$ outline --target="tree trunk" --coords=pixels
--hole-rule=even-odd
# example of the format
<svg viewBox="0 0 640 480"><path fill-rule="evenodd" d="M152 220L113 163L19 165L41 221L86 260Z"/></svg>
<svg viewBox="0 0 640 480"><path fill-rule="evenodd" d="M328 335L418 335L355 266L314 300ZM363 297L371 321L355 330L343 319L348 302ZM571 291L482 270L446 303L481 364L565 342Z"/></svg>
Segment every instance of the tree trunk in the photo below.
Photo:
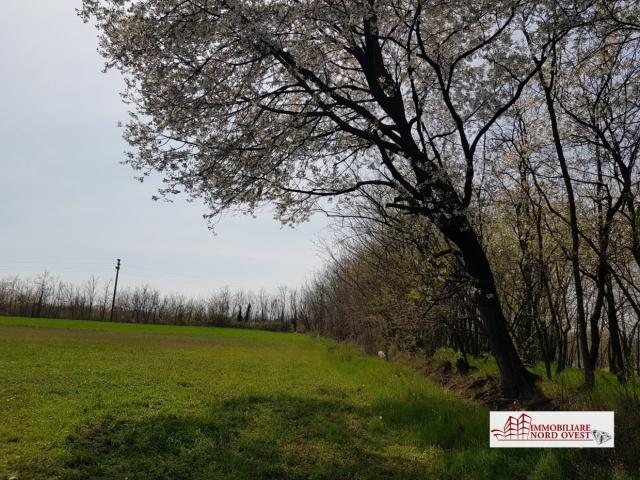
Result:
<svg viewBox="0 0 640 480"><path fill-rule="evenodd" d="M618 375L619 380L623 380L626 376L626 369L623 352L620 340L620 331L615 302L615 297L613 292L613 288L610 276L608 275L606 287L607 313L608 319L611 355L610 370Z"/></svg>
<svg viewBox="0 0 640 480"><path fill-rule="evenodd" d="M484 324L492 352L495 357L500 371L503 394L509 398L530 399L537 395L538 391L535 383L536 377L525 368L519 356L511 339L498 295L492 270L483 248L474 232L466 221L458 217L457 222L453 221L442 228L444 235L458 246L462 254L467 271L475 288L475 298L477 309Z"/></svg>
<svg viewBox="0 0 640 480"><path fill-rule="evenodd" d="M576 300L578 335L578 340L584 367L584 384L587 389L593 389L595 382L595 374L591 365L593 360L589 354L587 331L587 323L584 302L584 294L580 269L580 243L576 204L572 181L564 153L554 102L553 89L554 74L552 70L550 83L546 82L540 70L539 75L540 83L544 92L556 151L567 196L570 229L572 245L570 257L572 268Z"/></svg>

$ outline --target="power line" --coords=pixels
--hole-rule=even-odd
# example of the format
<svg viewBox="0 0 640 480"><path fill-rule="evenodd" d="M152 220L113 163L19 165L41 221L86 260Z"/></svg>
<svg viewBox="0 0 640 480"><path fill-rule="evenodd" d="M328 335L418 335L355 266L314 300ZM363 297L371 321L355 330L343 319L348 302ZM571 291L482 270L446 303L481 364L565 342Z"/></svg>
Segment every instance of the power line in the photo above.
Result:
<svg viewBox="0 0 640 480"><path fill-rule="evenodd" d="M103 262L68 261L61 261L39 260L26 260L8 259L4 259L0 261L0 262L4 263L27 264L44 264L67 265L108 265Z"/></svg>

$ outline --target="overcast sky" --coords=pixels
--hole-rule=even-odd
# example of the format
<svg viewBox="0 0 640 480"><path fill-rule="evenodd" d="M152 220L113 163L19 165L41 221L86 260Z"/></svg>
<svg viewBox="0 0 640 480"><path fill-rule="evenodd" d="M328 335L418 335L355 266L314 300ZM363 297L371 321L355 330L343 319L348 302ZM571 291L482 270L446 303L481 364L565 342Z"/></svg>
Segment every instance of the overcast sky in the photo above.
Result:
<svg viewBox="0 0 640 480"><path fill-rule="evenodd" d="M101 74L103 61L96 51L96 29L83 23L74 12L80 0L3 0L0 30L0 277L17 274L32 277L45 270L64 280L81 281L94 274L104 280L111 277L116 256L122 258L121 286L132 286L147 283L166 292L175 291L191 295L202 295L223 286L256 289L299 284L321 265L315 241L324 230L325 220L318 217L294 230L281 227L267 211L255 219L247 217L226 217L218 224L216 237L209 230L201 215L206 212L202 205L178 199L172 204L151 201L159 180L142 184L133 180L134 171L120 163L127 147L117 126L118 121L126 121L126 111L120 100L121 81L116 72Z"/></svg>

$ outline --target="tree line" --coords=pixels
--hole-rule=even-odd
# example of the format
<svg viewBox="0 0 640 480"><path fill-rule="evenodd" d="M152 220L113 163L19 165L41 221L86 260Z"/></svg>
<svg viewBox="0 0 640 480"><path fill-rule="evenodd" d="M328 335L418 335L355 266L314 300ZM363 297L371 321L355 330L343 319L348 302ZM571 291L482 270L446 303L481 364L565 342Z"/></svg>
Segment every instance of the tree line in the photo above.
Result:
<svg viewBox="0 0 640 480"><path fill-rule="evenodd" d="M257 293L247 290L235 290L225 287L203 298L190 298L178 293L164 294L147 284L118 290L112 320L123 322L210 326L239 326L284 331L295 330L299 300L298 290L282 286L272 292L262 289ZM94 276L80 284L62 281L45 272L33 279L21 278L17 276L0 279L0 314L7 315L109 321L112 317L111 312L113 289L112 280L102 282Z"/></svg>
<svg viewBox="0 0 640 480"><path fill-rule="evenodd" d="M465 270L460 252L418 217L366 217L362 205L357 215L340 220L336 232L337 244L328 252L326 268L302 289L300 321L306 330L341 340L355 341L372 354L383 350L388 358L393 352L406 352L428 357L441 347L450 347L466 355L478 355L492 351L474 300L474 285ZM560 223L547 210L523 219L521 206L514 205L509 192L494 192L492 199L501 207L495 209L493 218L483 218L487 249L510 333L520 357L530 366L539 361L544 363L546 376L551 379L568 367L585 368L579 335L576 293L573 284L568 227ZM616 268L605 283L598 283L599 259L595 251L582 253L583 301L589 317L590 363L586 368L611 370L623 382L640 373L640 311L640 270L627 244L618 243L615 250ZM584 226L598 218L583 216Z"/></svg>
<svg viewBox="0 0 640 480"><path fill-rule="evenodd" d="M461 148L468 165L475 163L474 184L465 183L463 193L469 204L452 234L449 222L426 222L418 207L400 208L401 214L387 212L397 199L376 186L367 191L359 205L341 208L343 241L338 259L316 282L316 324L334 335L371 336L374 331L382 343L409 350L449 345L468 353L494 350L492 326L486 321L486 300L498 307L519 356L527 363L544 360L547 377L569 365L583 368L586 388L593 387L596 368L608 368L623 381L640 367L639 289L640 247L640 217L637 207L639 178L637 164L640 147L640 32L636 2L550 2L545 6L566 17L561 25L550 18L538 17L536 26L527 26L527 15L518 18L523 52L507 69L507 76L522 79L505 104L494 111L492 132L477 136L487 125L456 113L467 101L482 110L492 102L469 100L470 90L454 92L449 84L455 62L426 52L424 59L434 72L435 90L445 104L443 115L452 115L451 132L459 138L442 143L435 122L424 129L432 131L423 143L439 155L453 156L455 148ZM501 66L518 42L509 37L507 46L500 47L485 60L499 62L494 55L502 50ZM348 331L353 321L372 327L365 332ZM458 215L455 198L443 215L453 218ZM472 232L478 243L475 247L460 238ZM438 160L454 172L456 168L450 158ZM485 34L477 44L480 49L493 39ZM527 69L531 78L515 73L518 67ZM520 7L512 2L513 13Z"/></svg>

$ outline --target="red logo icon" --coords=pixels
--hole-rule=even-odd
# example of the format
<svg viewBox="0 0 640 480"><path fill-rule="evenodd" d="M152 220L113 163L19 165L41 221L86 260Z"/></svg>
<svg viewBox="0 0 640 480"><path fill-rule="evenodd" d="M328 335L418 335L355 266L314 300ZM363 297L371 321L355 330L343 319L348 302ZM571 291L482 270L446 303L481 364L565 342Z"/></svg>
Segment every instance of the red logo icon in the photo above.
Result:
<svg viewBox="0 0 640 480"><path fill-rule="evenodd" d="M529 439L531 428L531 417L523 412L519 417L509 416L502 430L498 429L492 429L491 432L497 440L525 439Z"/></svg>

